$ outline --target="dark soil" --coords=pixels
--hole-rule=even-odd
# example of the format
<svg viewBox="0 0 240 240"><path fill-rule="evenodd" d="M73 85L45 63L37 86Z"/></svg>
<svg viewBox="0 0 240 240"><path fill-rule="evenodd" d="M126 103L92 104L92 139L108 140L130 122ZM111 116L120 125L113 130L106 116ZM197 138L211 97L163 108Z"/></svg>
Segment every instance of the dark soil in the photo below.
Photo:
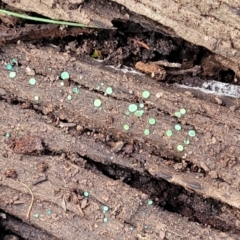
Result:
<svg viewBox="0 0 240 240"><path fill-rule="evenodd" d="M225 68L215 60L214 55L207 50L178 38L174 38L162 32L157 32L147 29L136 23L115 21L114 24L117 29L113 30L86 30L71 28L61 30L55 26L34 24L22 21L11 23L2 22L0 26L0 43L5 46L20 41L27 43L29 49L34 48L39 49L51 46L63 54L67 53L76 58L88 56L100 60L102 66L112 65L120 69L124 66L134 68L137 62L149 63L162 60L169 63L181 63L181 68L171 67L162 67L167 74L163 80L160 76L161 67L155 64L151 73L144 69L136 69L151 76L155 80L166 86L177 83L193 86L201 86L203 81L213 79L217 81L236 84L235 76L233 71ZM119 164L108 162L102 163L93 158L82 156L85 162L84 168L103 175L115 180L120 180L132 188L139 190L151 198L161 208L167 211L179 214L190 221L200 223L204 226L210 226L214 229L229 233L240 234L240 229L236 223L239 217L239 210L212 198L208 198L162 179L158 179L145 170L145 160L139 163L142 172L132 168L123 167ZM157 157L165 157L164 153L159 153L157 148L151 146L151 142L131 141L115 133L108 133L88 127L84 127L81 129L69 128L67 132L68 136L78 136L98 142L109 148L113 148L115 144L124 139L124 144L114 150L117 156L132 160L134 155L141 151L147 151ZM35 156L61 156L62 153L53 151L37 136L28 135L8 142L8 146L14 153ZM43 110L24 100L20 100L10 92L5 96L1 96L1 101L9 104L18 106L22 109L29 109L40 115L44 115L53 127L59 119L53 114L44 114ZM207 170L187 161L186 165L177 170L183 173L191 172L206 175ZM166 157L167 166L173 166L183 162L177 158ZM9 239L5 236L12 234L11 230L3 230L3 226L0 226L0 239ZM176 74L177 71L191 69L197 66L201 67L199 71L193 71ZM5 177L10 178L18 178L13 176L13 171L7 171ZM109 125L115 120L109 117L106 121ZM66 159L70 161L73 157L66 154ZM2 54L7 56L3 49ZM15 239L24 239L19 236ZM81 155L76 154L76 158Z"/></svg>

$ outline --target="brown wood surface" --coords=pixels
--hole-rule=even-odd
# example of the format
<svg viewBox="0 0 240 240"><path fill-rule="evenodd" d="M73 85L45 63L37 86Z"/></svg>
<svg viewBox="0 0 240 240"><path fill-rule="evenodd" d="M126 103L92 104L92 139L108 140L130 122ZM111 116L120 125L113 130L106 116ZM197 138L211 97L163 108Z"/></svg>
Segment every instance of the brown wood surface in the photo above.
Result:
<svg viewBox="0 0 240 240"><path fill-rule="evenodd" d="M92 161L96 164L113 165L134 173L175 184L189 191L217 202L221 209L211 225L220 230L225 222L227 228L239 233L240 184L239 169L239 99L210 96L195 90L184 89L177 86L164 86L148 77L123 73L90 59L74 57L67 53L61 53L52 46L39 47L20 42L16 45L1 46L0 91L0 208L21 220L24 231L21 235L19 229L15 228L15 233L32 240L29 234L40 229L46 239L51 235L52 239L80 239L165 239L238 239L237 235L221 232L188 220L179 215L164 211L157 206L147 206L149 195L119 180L115 181L87 165ZM173 37L180 37L194 44L203 46L215 53L215 58L225 66L232 69L239 77L239 7L238 1L189 1L171 2L142 0L87 1L32 1L26 0L18 1L2 0L16 11L22 10L37 13L51 18L79 22L99 27L112 28L113 20L137 22L146 27ZM71 28L58 31L57 26L41 26L37 28L29 26L20 30L10 29L0 33L0 45L22 39L38 39L38 36L44 37L78 35L93 30ZM144 103L144 116L125 115L130 103ZM13 79L9 78L9 73L6 69L6 65L13 57L18 59L19 66L14 66L17 76ZM35 198L29 221L26 216L31 198L29 192L20 182L27 184L33 191ZM70 81L64 81L64 86L60 86L60 73L65 70L70 73ZM28 69L34 70L37 84L32 87L29 83ZM184 145L184 151L178 152L176 146L189 137L190 145ZM90 193L87 204L82 210L77 207L87 201L82 197L84 190ZM185 108L188 112L179 119L173 114L181 108ZM6 172L11 169L15 169L17 174L16 179L10 179ZM39 166L43 161L48 167L45 173L39 171ZM145 89L152 93L148 99L143 99L142 93ZM93 103L98 97L102 102L101 108L94 107ZM187 132L193 128L196 132L196 137L190 139ZM106 96L105 91L108 86L113 87L113 94ZM148 120L153 116L157 124L149 126ZM174 124L181 124L182 130L178 132L174 130ZM111 210L104 214L101 208L106 204ZM78 86L80 90L79 94L72 93L73 86ZM169 129L173 130L173 137L167 137L165 132ZM133 149L129 154L122 146L128 146ZM146 128L150 129L150 135L145 137L144 132ZM130 126L129 132L123 129L124 123ZM41 176L46 179L42 182L35 184ZM10 225L14 230L15 221L9 221ZM11 133L10 139L5 137L5 133ZM104 216L108 217L108 223L103 222ZM39 218L33 217L36 212L40 214ZM67 100L68 95L72 96L71 101ZM39 100L35 101L33 96L38 96ZM53 214L46 214L50 208ZM64 210L63 201L68 211ZM205 219L206 224L212 219ZM179 167L187 164L186 168Z"/></svg>
<svg viewBox="0 0 240 240"><path fill-rule="evenodd" d="M157 239L161 239L160 236L164 236L168 239L197 239L201 238L224 239L236 239L236 235L223 233L203 227L193 222L189 222L181 217L152 206L147 206L147 202L148 196L133 189L119 181L115 181L96 173L84 169L60 157L42 156L40 160L38 156L24 156L9 152L8 158L1 158L0 163L2 167L0 172L3 177L5 169L13 168L17 169L17 180L2 177L0 189L0 207L11 214L34 226L42 229L58 239L79 239L80 234L82 239ZM67 195L72 189L82 192L87 190L89 193L88 206L83 209L84 215L82 218L75 203L66 201L67 212L64 212L62 205L62 198L67 199ZM48 180L37 185L31 185L38 177L42 175L39 171L38 166L40 161L45 162L48 166L47 174ZM26 214L30 203L31 197L27 189L20 184L21 181L32 189L35 199L29 220L26 219ZM104 205L109 206L110 211L104 214L101 210ZM104 216L108 218L108 223L103 223ZM51 210L52 214L48 215L47 210ZM22 204L17 204L16 197ZM39 214L38 218L34 217L35 214ZM6 144L2 144L2 148Z"/></svg>
<svg viewBox="0 0 240 240"><path fill-rule="evenodd" d="M23 44L2 47L2 57L7 63L13 56L19 60L19 66L15 66L16 78L10 79L4 65L0 70L1 80L0 84L2 101L0 105L1 159L1 208L24 220L31 197L19 181L31 186L38 203L32 211L31 223L58 238L69 239L76 239L80 232L87 239L94 239L99 234L105 234L104 239L114 235L113 239L132 239L132 236L142 238L147 234L149 239L158 239L160 231L170 239L185 238L198 239L202 233L215 238L236 239L234 235L216 232L186 221L182 217L164 212L159 209L146 207L148 196L118 181L114 181L96 172L87 171L84 167L86 158L105 164L115 164L141 173L148 172L155 178L164 179L207 197L219 200L235 208L227 210L234 216L239 212L239 177L237 169L238 154L239 150L237 146L239 130L238 121L239 109L221 106L199 98L177 87L170 88L162 86L147 77L139 77L113 70L98 63L74 58L67 54L62 55L55 49L47 47L40 50ZM78 189L81 193L87 189L91 193L89 201L94 201L84 211L87 217L82 221L76 205L72 202L66 203L70 214L65 214L62 206L62 198L73 189ZM165 131L173 128L177 122L182 123L183 131L196 128L197 136L181 153L176 150L177 144L183 141L185 134L175 133L171 138L165 137ZM114 152L114 144L108 144L100 137L102 133L113 137L113 143L124 140L125 144L141 143L143 148L141 153L134 151L130 157ZM125 113L130 103L142 100L145 104L145 113L142 118L131 115L126 117ZM170 161L185 161L197 165L204 174L193 172L179 172ZM30 136L41 139L43 146L38 146L25 144L20 148L12 146L12 141L16 143L22 137L28 138ZM107 228L102 222L103 214L100 209L103 204L117 210ZM47 176L48 180L35 186L31 184L44 174L40 173L37 166L42 161L48 164ZM66 69L70 74L71 81L65 81L65 86L60 86L59 74ZM31 76L27 76L26 67L35 70L36 86L29 85L28 81ZM148 127L148 117L156 117L156 124L150 127L151 134L144 137L143 130ZM17 181L4 177L7 169L17 169ZM59 218L46 221L46 209L51 207ZM187 109L187 114L178 120L174 115L175 111L183 107ZM52 154L28 156L31 151L41 149ZM223 98L228 106L239 105L237 100ZM93 100L99 97L102 101L101 108L93 107ZM150 90L151 96L146 100L142 99L142 90ZM113 87L113 94L109 96L103 95L107 86ZM93 131L92 135L79 134L78 128ZM17 194L24 203L19 205L11 201ZM78 85L80 89L80 94L72 94L72 87ZM74 123L76 127L64 129L64 122ZM131 126L128 132L122 130L125 123ZM220 177L216 179L210 178L213 171ZM40 219L34 218L33 213L40 213ZM145 233L143 223L151 229ZM4 137L8 131L11 135L10 140ZM232 225L238 230L237 218ZM72 95L71 102L66 99L68 94ZM135 227L133 232L129 230L129 224ZM32 103L33 109L24 109L28 104L30 108ZM35 95L39 96L39 101L34 101ZM14 107L14 99L20 102ZM73 219L68 226L64 223ZM161 95L160 99L156 97L157 93ZM219 219L225 219L223 214ZM185 227L188 231L184 232Z"/></svg>
<svg viewBox="0 0 240 240"><path fill-rule="evenodd" d="M61 1L56 2L47 0L37 1L23 0L19 2L8 0L2 0L10 6L25 11L34 12L53 19L60 19L105 27L112 27L112 20L122 19L123 20L134 20L154 29L163 29L173 36L178 36L188 41L205 47L218 55L217 58L222 64L234 70L237 75L240 76L239 62L240 58L239 50L240 46L240 39L239 41L240 32L238 24L240 17L239 3L237 0L233 1L224 0L222 1L208 1L204 0L198 1L177 1L172 0L167 3L164 1L138 0L140 1L130 0L98 1L92 1L85 3L81 0L71 2ZM148 17L147 20L140 16Z"/></svg>
<svg viewBox="0 0 240 240"><path fill-rule="evenodd" d="M87 64L68 55L63 56L50 47L43 50L23 48L21 47L2 48L6 53L6 57L10 55L18 58L22 66L17 69L17 77L13 80L9 79L7 70L1 69L2 78L1 85L5 90L23 100L33 102L34 95L38 95L40 99L35 108L45 114L50 113L62 120L75 123L88 128L107 133L114 136L116 140L124 138L126 142L138 141L143 143L145 150L156 152L161 157L172 159L181 159L192 163L204 170L207 177L209 172L216 171L221 181L214 180L212 184L218 192L212 194L212 188L204 190L208 183L198 187L195 191L204 191L204 195L210 196L226 202L231 205L239 208L240 201L239 194L239 173L238 168L239 149L238 145L239 139L239 130L238 117L239 111L195 98L184 92L168 89L146 78L127 77L121 74L113 72L107 72L98 65ZM142 99L141 95L144 90L149 90L151 94L150 99L144 100L146 107L144 116L140 118L133 115L128 116L124 115L130 103L138 99ZM58 80L50 82L43 76L51 76L56 79L64 67L70 73L72 82L69 87L61 87ZM196 129L197 135L185 148L184 152L178 152L175 147L187 137L187 129ZM25 70L27 66L36 70L37 85L32 87L28 83L29 78L26 74ZM178 121L182 126L183 130L179 133L174 132L173 137L168 138L165 133L167 129L172 129ZM79 95L73 95L71 102L65 99L77 83L81 86ZM148 120L150 116L156 118L156 124L150 127L151 134L146 137L143 133L144 129L149 127ZM174 117L174 112L184 107L188 112L180 120ZM92 102L99 97L102 101L102 111L94 107ZM114 90L112 96L104 96L105 86L112 86ZM131 126L128 132L122 130L125 123ZM149 166L152 172L158 175L159 170ZM110 117L114 120L111 124L106 119ZM91 91L100 85L103 89ZM155 93L161 93L162 97L157 98ZM226 190L230 192L235 194L225 194ZM129 90L133 90L133 94L129 94ZM185 183L184 187L189 187L189 184ZM51 141L48 147L52 148ZM237 98L234 103L238 105Z"/></svg>

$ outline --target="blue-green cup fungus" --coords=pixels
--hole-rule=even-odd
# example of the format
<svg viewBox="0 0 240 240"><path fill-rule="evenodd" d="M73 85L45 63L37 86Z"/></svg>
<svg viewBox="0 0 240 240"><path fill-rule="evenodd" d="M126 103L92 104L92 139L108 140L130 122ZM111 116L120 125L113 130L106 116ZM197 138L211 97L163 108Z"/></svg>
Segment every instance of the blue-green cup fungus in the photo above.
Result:
<svg viewBox="0 0 240 240"><path fill-rule="evenodd" d="M30 86L31 85L35 85L36 83L36 79L34 78L30 78L29 81Z"/></svg>
<svg viewBox="0 0 240 240"><path fill-rule="evenodd" d="M6 138L10 138L11 134L10 136L10 133L6 133L5 136Z"/></svg>
<svg viewBox="0 0 240 240"><path fill-rule="evenodd" d="M105 93L109 95L110 95L114 92L113 91L112 87L107 87Z"/></svg>
<svg viewBox="0 0 240 240"><path fill-rule="evenodd" d="M89 193L86 191L85 190L83 194L84 196L85 197L89 197Z"/></svg>
<svg viewBox="0 0 240 240"><path fill-rule="evenodd" d="M73 87L72 90L73 93L78 94L80 92L78 87Z"/></svg>
<svg viewBox="0 0 240 240"><path fill-rule="evenodd" d="M154 125L156 122L157 121L153 118L151 118L150 117L149 122L150 125Z"/></svg>
<svg viewBox="0 0 240 240"><path fill-rule="evenodd" d="M178 118L182 117L181 116L181 113L178 111L176 111L174 115Z"/></svg>
<svg viewBox="0 0 240 240"><path fill-rule="evenodd" d="M136 104L130 104L128 108L129 112L135 112L138 108Z"/></svg>
<svg viewBox="0 0 240 240"><path fill-rule="evenodd" d="M135 116L140 117L143 115L144 111L142 110L137 110L134 114Z"/></svg>
<svg viewBox="0 0 240 240"><path fill-rule="evenodd" d="M180 114L182 114L182 115L186 114L186 109L182 108L181 110L180 108Z"/></svg>
<svg viewBox="0 0 240 240"><path fill-rule="evenodd" d="M150 94L150 92L146 90L142 92L142 97L146 99L149 98Z"/></svg>
<svg viewBox="0 0 240 240"><path fill-rule="evenodd" d="M107 206L103 206L103 212L108 212L109 211L109 207Z"/></svg>
<svg viewBox="0 0 240 240"><path fill-rule="evenodd" d="M184 149L183 145L178 145L177 148L177 150L181 152L181 151L185 150Z"/></svg>
<svg viewBox="0 0 240 240"><path fill-rule="evenodd" d="M171 137L173 134L171 130L167 130L166 132L166 136Z"/></svg>
<svg viewBox="0 0 240 240"><path fill-rule="evenodd" d="M35 95L34 98L35 101L39 101L39 96Z"/></svg>
<svg viewBox="0 0 240 240"><path fill-rule="evenodd" d="M15 78L16 76L16 72L11 71L9 74L10 79L11 78Z"/></svg>
<svg viewBox="0 0 240 240"><path fill-rule="evenodd" d="M72 96L70 95L68 95L67 98L68 101L72 100Z"/></svg>
<svg viewBox="0 0 240 240"><path fill-rule="evenodd" d="M9 71L11 71L13 68L11 64L7 64L6 69Z"/></svg>
<svg viewBox="0 0 240 240"><path fill-rule="evenodd" d="M189 130L188 135L191 137L195 137L196 136L196 132L193 130Z"/></svg>
<svg viewBox="0 0 240 240"><path fill-rule="evenodd" d="M63 71L61 74L61 79L64 80L68 80L70 77L69 73L67 71Z"/></svg>
<svg viewBox="0 0 240 240"><path fill-rule="evenodd" d="M149 199L148 201L148 205L153 205L153 200Z"/></svg>
<svg viewBox="0 0 240 240"><path fill-rule="evenodd" d="M102 103L100 99L95 99L94 101L94 105L95 107L99 107L103 104Z"/></svg>
<svg viewBox="0 0 240 240"><path fill-rule="evenodd" d="M178 131L182 130L181 129L181 125L180 124L176 124L175 126L175 130Z"/></svg>
<svg viewBox="0 0 240 240"><path fill-rule="evenodd" d="M149 129L145 129L144 131L144 135L148 136L150 134L150 130Z"/></svg>

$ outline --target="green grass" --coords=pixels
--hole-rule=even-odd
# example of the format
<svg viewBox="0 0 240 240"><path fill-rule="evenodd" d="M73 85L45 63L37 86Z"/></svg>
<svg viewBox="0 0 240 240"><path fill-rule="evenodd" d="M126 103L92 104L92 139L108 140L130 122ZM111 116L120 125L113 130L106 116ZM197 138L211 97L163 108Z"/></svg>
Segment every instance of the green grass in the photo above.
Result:
<svg viewBox="0 0 240 240"><path fill-rule="evenodd" d="M73 22L62 21L49 19L46 18L34 17L26 15L13 12L2 9L0 9L0 13L15 17L16 17L29 20L41 22L55 24L71 26L79 27L90 28L100 28L96 26L91 26L79 23Z"/></svg>

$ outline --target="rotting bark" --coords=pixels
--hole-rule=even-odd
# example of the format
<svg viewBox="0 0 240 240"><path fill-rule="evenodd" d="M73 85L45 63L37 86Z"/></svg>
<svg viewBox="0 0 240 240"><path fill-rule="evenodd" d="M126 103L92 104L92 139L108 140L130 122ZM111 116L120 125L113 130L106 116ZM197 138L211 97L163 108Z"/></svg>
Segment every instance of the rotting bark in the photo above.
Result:
<svg viewBox="0 0 240 240"><path fill-rule="evenodd" d="M52 236L48 234L44 231L36 228L36 227L29 225L29 223L26 223L21 220L18 219L13 217L10 215L6 214L6 219L4 219L0 220L0 223L2 227L8 231L8 230L17 235L17 236L21 236L22 238L32 240L36 239L37 240L50 240L48 239L54 240L58 240ZM3 234L2 231L1 234Z"/></svg>
<svg viewBox="0 0 240 240"><path fill-rule="evenodd" d="M3 88L24 101L32 101L35 95L39 95L40 101L36 108L46 114L50 113L63 120L76 123L88 128L107 133L118 139L124 138L129 141L147 142L144 148L160 154L161 157L173 159L183 159L196 165L207 174L212 171L216 171L218 176L221 180L220 187L236 189L235 200L230 204L239 208L240 200L237 193L240 181L237 161L239 155L238 140L239 129L238 118L238 110L233 109L200 100L182 92L176 93L172 90L161 87L156 83L143 78L129 77L116 73L105 73L103 78L104 68L83 63L68 55L63 56L53 49L49 48L42 50L33 49L30 51L22 46L11 48L2 48L7 54L18 58L22 65L18 70L18 81L10 81L6 71L1 70ZM147 112L140 119L133 115L127 116L125 114L131 101L135 102L142 99L142 90L150 90L151 96L145 103ZM70 87L61 88L58 81L50 82L44 76L52 76L55 80L63 69L62 65L70 73L71 79ZM197 137L186 147L184 152L178 152L175 147L186 138L188 129L196 129ZM25 70L26 66L35 69L38 82L36 87L28 86ZM165 132L169 129L173 129L176 123L181 123L184 133L175 134L173 138L166 137ZM81 93L69 102L65 100L71 88L76 85L81 86ZM101 82L116 89L111 96L103 96L104 90L95 89ZM151 133L148 137L144 137L143 131L148 125L148 117L156 117L156 124L150 127ZM179 120L174 117L174 112L183 107L189 112ZM94 108L92 104L96 98L101 98L104 111ZM131 126L129 133L123 130L124 123ZM161 95L160 99L156 97L157 93ZM112 118L112 122L108 122L108 117ZM133 90L133 95L128 91ZM32 90L26 92L26 88Z"/></svg>
<svg viewBox="0 0 240 240"><path fill-rule="evenodd" d="M60 154L63 152L69 152L78 154L86 158L105 164L116 164L119 166L143 173L147 171L155 177L160 179L164 179L170 182L180 185L189 190L195 191L204 196L214 198L233 206L237 206L236 198L238 198L238 192L232 188L229 187L228 191L234 193L227 196L225 190L226 184L223 184L221 181L213 180L208 176L204 177L202 173L182 173L175 171L173 167L168 166L168 162L158 156L149 156L149 152L145 151L140 154L136 153L132 153L130 158L112 152L110 147L101 142L95 142L98 137L92 138L93 137L82 136L77 139L74 136L62 135L62 130L53 126L51 127L46 123L42 122L42 118L35 113L29 110L20 110L16 105L14 108L5 104L1 107L4 113L1 117L0 125L2 130L2 134L9 131L7 123L11 122L13 126L21 122L21 128L19 133L12 133L12 138L23 136L27 136L29 132L34 135L35 138L41 138L43 142L51 152ZM21 149L26 154L30 146L26 145L25 149ZM70 160L77 163L78 159L74 157ZM38 129L42 129L37 132L35 125L38 121ZM26 121L26 116L28 116L28 121ZM15 146L15 151L19 152L16 148ZM6 147L5 151L8 151Z"/></svg>
<svg viewBox="0 0 240 240"><path fill-rule="evenodd" d="M167 87L146 78L121 73L88 59L84 59L47 47L20 44L16 46L7 46L0 49L3 67L0 71L1 80L0 89L0 109L3 113L0 118L2 144L0 152L3 157L0 164L4 166L0 175L3 184L1 197L7 205L0 205L0 208L24 220L28 204L15 204L16 195L25 201L30 196L19 182L8 177L16 177L33 188L36 195L39 208L32 210L40 213L40 219L34 219L32 214L33 224L58 238L75 239L81 233L87 239L95 238L106 229L102 222L104 214L95 206L110 205L114 219L109 225L112 229L105 234L104 238L114 238L121 231L121 239L131 239L136 236L140 239L158 239L163 236L172 239L184 238L197 239L201 236L226 239L237 238L232 232L239 233L238 219L240 203L239 184L239 124L239 101L233 98L209 96L194 90L185 90L175 86ZM127 186L120 181L113 181L100 174L111 175L104 169L116 167L125 172L120 179L126 182L124 174L129 173L136 177L139 173L143 178L162 179L180 186L211 201L215 199L222 202L215 202L221 209L216 216L202 215L202 200L194 220L228 233L220 233L200 227L193 231L198 224L194 223L186 227L190 223L179 216L170 214L162 215L162 211L155 207L149 208L146 203L152 189L146 189L147 194L143 194L144 190L139 187L134 188L131 183ZM180 29L183 23L183 33L190 32L195 37L191 24L186 24L185 12L187 4L178 10L177 24L168 28L142 16L136 15L120 5L109 2L106 6L105 1L83 1L83 5L71 5L66 4L51 6L39 6L37 12L50 17L108 27L112 27L112 21L135 21L152 29L173 36L181 36ZM12 29L6 29L6 35L2 35L1 43L27 39L29 40L50 37L63 37L93 31L72 28L59 31L56 26L41 26L31 31L31 25L19 31L15 36L11 36ZM230 48L236 48L234 44L226 50L227 37L218 39L210 29L203 37L207 42L204 46L219 54L214 57L224 65L233 69L239 75L234 55L226 55ZM145 103L144 116L138 119L135 115L125 116L129 103ZM75 195L80 196L87 187L91 192L90 205L80 211L76 203ZM13 57L17 57L20 65L15 67L18 76L14 79L10 79L4 65ZM188 129L195 129L198 136L192 139L190 145L186 145L183 152L177 152L176 146L186 138ZM42 206L46 209L51 207L62 217L52 216L53 231L48 225L37 220L48 220ZM167 129L174 129L175 123L180 123L183 129L180 134L174 131L174 137L168 138L164 135ZM37 162L40 158L45 162L53 161L46 173L40 173ZM64 86L59 86L59 74L66 69L70 74L70 81L64 81ZM81 219L67 226L63 224L73 216L79 218L85 216L84 226L79 227ZM149 127L148 120L151 116L156 119L156 124L150 127L150 136L144 136L143 131ZM173 113L182 107L187 108L187 114L177 120ZM29 70L34 69L37 86L29 86ZM61 200L62 196L69 196L67 204L68 210L65 216ZM154 20L161 23L168 14L167 8L155 11L163 11L161 17ZM202 16L198 27L193 27L202 35L202 25L208 17ZM102 99L101 109L93 107L93 101L97 98ZM151 95L147 100L142 98L142 90L149 90ZM105 88L110 85L113 89L113 95L105 95ZM72 94L73 85L81 89L79 94ZM127 123L131 126L127 133L122 126ZM9 142L3 137L8 131L11 135ZM32 5L25 6L23 10L32 11ZM193 19L197 18L198 12L194 10ZM144 1L138 1L140 11ZM72 101L67 101L67 95L72 95ZM129 231L129 226L134 226L136 231ZM186 33L186 39L192 42L191 37ZM18 4L5 1L21 9ZM63 221L59 226L55 225L59 219ZM38 96L39 100L34 102L34 96ZM181 233L187 227L188 233ZM29 4L26 0L19 4ZM178 21L179 17L183 17L184 21ZM64 231L57 230L60 225ZM207 27L214 30L210 23ZM79 232L73 233L77 227ZM96 172L95 168L99 169L100 173ZM84 185L78 186L79 181ZM199 230L200 234L194 236Z"/></svg>
<svg viewBox="0 0 240 240"><path fill-rule="evenodd" d="M112 20L134 20L139 23L146 24L156 30L164 29L165 32L173 36L178 36L197 45L203 46L217 54L218 60L225 66L234 70L237 75L240 76L240 70L239 63L240 59L239 50L240 46L239 37L240 33L238 25L239 19L239 10L238 1L231 1L226 0L211 2L206 2L205 0L195 3L195 1L185 1L177 2L173 0L169 2L161 1L139 0L141 1L130 0L96 1L91 1L85 2L81 0L67 3L64 1L52 2L47 0L39 1L34 1L26 0L19 2L13 2L9 0L2 0L9 5L18 9L31 12L35 12L53 19L60 19L107 27L112 27ZM147 19L141 16L147 17Z"/></svg>
<svg viewBox="0 0 240 240"><path fill-rule="evenodd" d="M147 200L148 196L127 186L119 181L114 181L99 174L93 173L73 164L61 157L41 156L41 161L43 161L48 165L48 169L45 174L49 175L47 181L32 187L33 180L44 173L39 172L39 156L20 156L10 152L6 162L3 157L0 164L4 167L0 170L2 175L4 170L13 166L18 169L18 181L12 179L6 178L2 179L0 189L0 207L11 214L24 220L28 207L31 198L26 189L18 182L22 181L30 187L34 193L35 201L31 214L30 220L33 225L44 230L58 239L79 239L79 233L82 239L95 239L100 236L103 238L126 239L133 239L137 237L141 239L158 239L163 235L168 239L199 239L200 237L216 239L236 239L237 236L232 234L226 234L205 228L195 223L189 222L176 215L161 210L152 206L147 206ZM80 215L76 204L74 204L74 196L72 190L78 198L82 192L87 190L90 194L87 205L83 210L84 218ZM68 211L65 214L62 204L62 198L66 198L66 207ZM110 211L105 213L101 212L104 205L109 206ZM104 216L109 219L108 223L103 223ZM51 210L51 216L47 215L47 210ZM18 205L16 200L20 201L23 203ZM38 219L32 215L39 214ZM19 157L23 158L19 162Z"/></svg>
<svg viewBox="0 0 240 240"><path fill-rule="evenodd" d="M7 29L7 31L6 32L2 31L1 34L1 41L0 45L2 45L8 43L14 43L18 41L19 40L23 41L26 40L37 40L47 38L61 37L68 36L73 36L80 35L84 33L89 33L93 31L91 29L73 28L66 28L60 31L59 32L59 27L56 25L40 25L34 24L36 25L29 25L20 29Z"/></svg>
<svg viewBox="0 0 240 240"><path fill-rule="evenodd" d="M215 166L218 159L217 153L207 160L207 154L220 148L226 148L221 141L222 137L226 138L225 145L232 141L239 131L237 121L238 110L231 111L224 107L195 98L194 96L179 89L170 89L160 86L155 82L144 77L125 75L115 71L107 72L105 68L95 62L90 64L74 58L67 54L61 55L53 48L36 49L31 46L31 51L26 45L8 46L2 49L2 56L6 61L13 56L19 60L20 67L16 67L17 76L14 80L9 79L7 71L2 69L0 73L2 77L0 86L5 89L1 97L10 103L16 101L24 108L33 106L33 110L20 110L18 106L12 106L2 102L1 106L2 114L0 120L2 136L7 132L11 133L13 141L29 134L42 139L47 151L58 154L71 152L104 163L115 163L133 170L141 172L148 171L152 176L172 182L194 191L204 196L214 198L235 207L239 208L239 200L238 183L234 178L234 170L231 165L227 167L220 162ZM182 125L187 127L191 126L197 130L197 141L191 142L191 146L186 147L186 153L192 152L189 156L176 152L176 143L181 140L181 136L176 135L176 139L164 137L165 131L179 121L174 117L174 112L182 107L186 107L188 112L180 121ZM104 133L104 140L109 134L115 142L124 139L124 143L130 144L141 143L143 152L132 151L130 159L110 151L115 148L111 142L95 142L94 138L89 138L84 135L79 137L78 126L83 130L97 131ZM130 102L141 100L142 90L149 90L151 94L150 98L145 101L147 115L143 117L141 121L135 116L126 116L125 112ZM171 162L176 163L180 161L183 156L187 162L196 164L203 173L179 173ZM127 222L137 214L139 205L132 207L132 214L127 210L119 213L119 219ZM150 136L144 137L143 130L148 118L153 116L157 119L156 126L152 126ZM60 88L58 77L64 66L70 74L72 81L65 81L65 86ZM28 79L25 72L27 67L36 71L37 86L29 86ZM54 126L64 126L60 121L67 121L67 123L75 123L76 127L68 130L72 137ZM80 87L80 95L73 95L73 99L68 102L66 98L74 85ZM102 102L102 110L93 107L94 98L100 98ZM112 96L104 96L106 86L112 86L114 90ZM127 121L133 125L127 134L121 126ZM220 129L224 126L232 126L232 130L228 128L228 135L222 136ZM10 148L17 152L10 144L2 148L3 155L6 155ZM210 179L211 171L216 171L217 176L221 176L221 179ZM210 147L203 152L197 153L200 145ZM236 104L233 99L225 98L229 105ZM237 148L234 143L230 151L237 154ZM206 144L207 140L214 141L213 146ZM39 102L33 101L35 95L39 96ZM212 128L209 137L208 128L214 125L216 129ZM16 164L10 164L4 169L11 168ZM46 199L46 201L56 202L56 199ZM223 154L223 160L228 161L227 156ZM104 87L96 89L102 82ZM56 123L52 117L60 118ZM70 159L78 163L79 158ZM29 157L17 155L20 159ZM160 99L156 97L157 93L161 95ZM44 160L43 156L37 158ZM25 149L26 153L32 152ZM206 161L211 161L212 166ZM51 76L52 81L47 80ZM236 184L228 184L228 180L232 183ZM228 121L226 115L230 116ZM99 196L97 200L102 201ZM129 93L130 89L134 93ZM16 169L21 169L20 165ZM76 207L73 211L77 211Z"/></svg>

